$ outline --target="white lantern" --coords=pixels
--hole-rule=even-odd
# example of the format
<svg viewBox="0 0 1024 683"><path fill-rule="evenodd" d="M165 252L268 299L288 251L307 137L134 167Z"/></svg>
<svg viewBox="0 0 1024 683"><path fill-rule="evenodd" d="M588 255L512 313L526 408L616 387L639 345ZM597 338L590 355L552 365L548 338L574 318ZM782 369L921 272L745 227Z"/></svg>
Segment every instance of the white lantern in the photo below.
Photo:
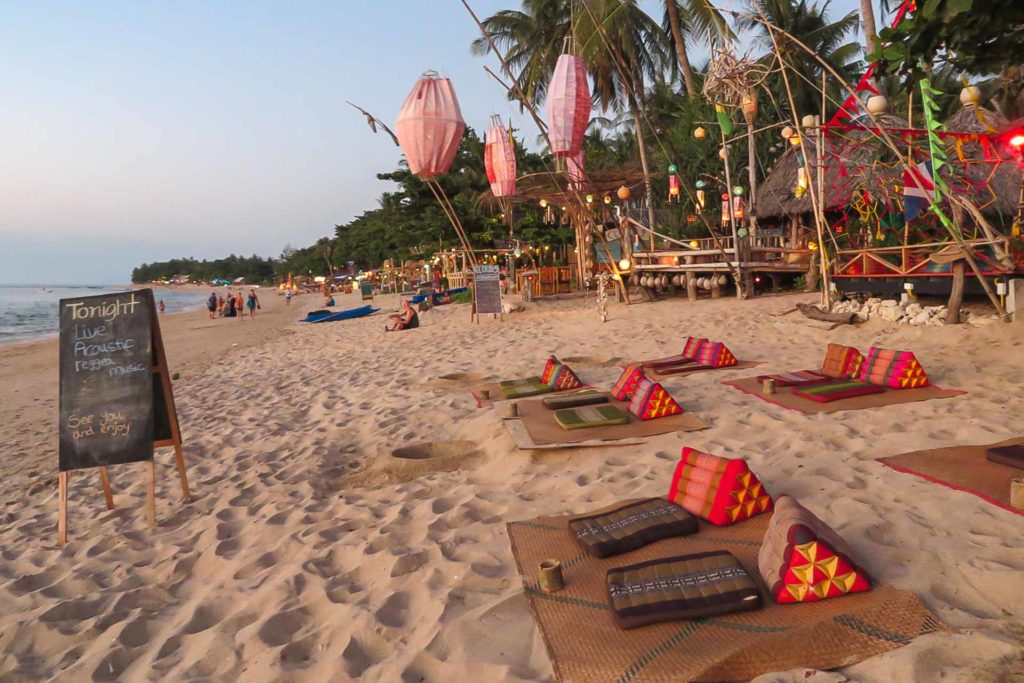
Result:
<svg viewBox="0 0 1024 683"><path fill-rule="evenodd" d="M980 103L981 97L981 91L979 87L972 85L963 88L959 97L961 104L965 107L976 106Z"/></svg>
<svg viewBox="0 0 1024 683"><path fill-rule="evenodd" d="M877 116L886 113L888 110L888 99L883 95L875 95L867 99L866 108L871 115Z"/></svg>

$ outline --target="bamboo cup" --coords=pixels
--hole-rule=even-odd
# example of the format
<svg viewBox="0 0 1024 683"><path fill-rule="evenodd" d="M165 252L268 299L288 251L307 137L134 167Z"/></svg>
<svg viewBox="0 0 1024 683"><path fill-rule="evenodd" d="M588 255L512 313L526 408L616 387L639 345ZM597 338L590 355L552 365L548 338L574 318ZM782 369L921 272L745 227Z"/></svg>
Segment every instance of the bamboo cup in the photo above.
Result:
<svg viewBox="0 0 1024 683"><path fill-rule="evenodd" d="M553 559L547 559L540 562L540 583L542 590L546 593L552 593L557 592L564 588L564 583L560 561Z"/></svg>
<svg viewBox="0 0 1024 683"><path fill-rule="evenodd" d="M481 389L480 392L480 397L485 400L488 400L490 397L490 390L486 389Z"/></svg>
<svg viewBox="0 0 1024 683"><path fill-rule="evenodd" d="M1013 507L1020 510L1024 510L1024 477L1019 477L1011 480L1010 500L1012 508Z"/></svg>
<svg viewBox="0 0 1024 683"><path fill-rule="evenodd" d="M517 402L509 402L507 410L507 417L514 418L519 416L519 408Z"/></svg>
<svg viewBox="0 0 1024 683"><path fill-rule="evenodd" d="M771 395L776 393L776 381L772 378L766 378L763 382L763 393L767 395Z"/></svg>

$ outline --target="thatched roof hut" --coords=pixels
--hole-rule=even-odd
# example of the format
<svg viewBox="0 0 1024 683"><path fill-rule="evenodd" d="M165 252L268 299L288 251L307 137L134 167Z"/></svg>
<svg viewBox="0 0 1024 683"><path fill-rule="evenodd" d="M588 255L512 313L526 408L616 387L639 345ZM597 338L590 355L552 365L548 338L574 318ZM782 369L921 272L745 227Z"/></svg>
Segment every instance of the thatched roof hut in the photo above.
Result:
<svg viewBox="0 0 1024 683"><path fill-rule="evenodd" d="M824 196L825 210L838 209L849 205L852 194L858 189L890 187L901 174L889 164L874 162L887 160L892 154L869 140L871 134L865 130L855 130L838 135L831 133L826 137L823 158ZM786 150L774 165L772 172L758 189L757 214L760 219L811 213L814 206L809 192L797 197L794 191L797 186L801 146L795 145ZM815 141L808 135L803 144L809 157L807 167L812 185L817 182L817 150ZM878 120L884 128L905 128L907 124L904 120L892 115L882 115Z"/></svg>
<svg viewBox="0 0 1024 683"><path fill-rule="evenodd" d="M946 146L950 175L949 181L951 191L969 195L983 212L1013 216L1017 207L1023 178L1020 166L1016 161L995 147L982 144L980 140L947 139ZM951 116L944 126L945 131L978 135L1000 133L1008 124L1007 120L999 113L977 106L962 107Z"/></svg>

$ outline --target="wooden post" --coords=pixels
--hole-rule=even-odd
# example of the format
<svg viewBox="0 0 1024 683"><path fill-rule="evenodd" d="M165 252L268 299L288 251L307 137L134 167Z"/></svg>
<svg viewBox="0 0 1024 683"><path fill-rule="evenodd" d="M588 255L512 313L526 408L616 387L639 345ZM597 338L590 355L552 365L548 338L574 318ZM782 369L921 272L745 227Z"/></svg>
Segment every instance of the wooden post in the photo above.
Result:
<svg viewBox="0 0 1024 683"><path fill-rule="evenodd" d="M100 478L106 504L108 510L115 508L112 496L110 481L107 468L105 466L99 468L100 472Z"/></svg>
<svg viewBox="0 0 1024 683"><path fill-rule="evenodd" d="M685 273L685 280L687 292L687 297L690 302L696 302L698 298L696 279L696 274L691 270L687 270ZM694 264L694 256L686 256L685 258L687 264Z"/></svg>
<svg viewBox="0 0 1024 683"><path fill-rule="evenodd" d="M58 543L62 546L67 544L68 522L67 508L68 500L68 472L59 472L59 505L58 528Z"/></svg>
<svg viewBox="0 0 1024 683"><path fill-rule="evenodd" d="M960 310L963 300L965 280L965 263L963 259L957 259L952 266L952 286L945 320L945 324L949 325L961 323Z"/></svg>
<svg viewBox="0 0 1024 683"><path fill-rule="evenodd" d="M146 462L147 474L147 514L148 526L153 529L156 525L155 492L155 462L152 460Z"/></svg>

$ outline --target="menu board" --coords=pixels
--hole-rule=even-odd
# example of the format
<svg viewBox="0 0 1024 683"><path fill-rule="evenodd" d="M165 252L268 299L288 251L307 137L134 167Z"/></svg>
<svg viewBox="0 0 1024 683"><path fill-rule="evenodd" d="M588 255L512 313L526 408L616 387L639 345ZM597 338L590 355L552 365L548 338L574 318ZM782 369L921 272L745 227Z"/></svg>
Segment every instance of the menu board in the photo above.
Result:
<svg viewBox="0 0 1024 683"><path fill-rule="evenodd" d="M500 267L496 265L474 265L474 297L477 314L502 314L500 283Z"/></svg>
<svg viewBox="0 0 1024 683"><path fill-rule="evenodd" d="M60 300L59 367L59 470L63 471L153 460L155 423L154 396L159 386L154 380L154 358L153 345L154 303L151 289Z"/></svg>

